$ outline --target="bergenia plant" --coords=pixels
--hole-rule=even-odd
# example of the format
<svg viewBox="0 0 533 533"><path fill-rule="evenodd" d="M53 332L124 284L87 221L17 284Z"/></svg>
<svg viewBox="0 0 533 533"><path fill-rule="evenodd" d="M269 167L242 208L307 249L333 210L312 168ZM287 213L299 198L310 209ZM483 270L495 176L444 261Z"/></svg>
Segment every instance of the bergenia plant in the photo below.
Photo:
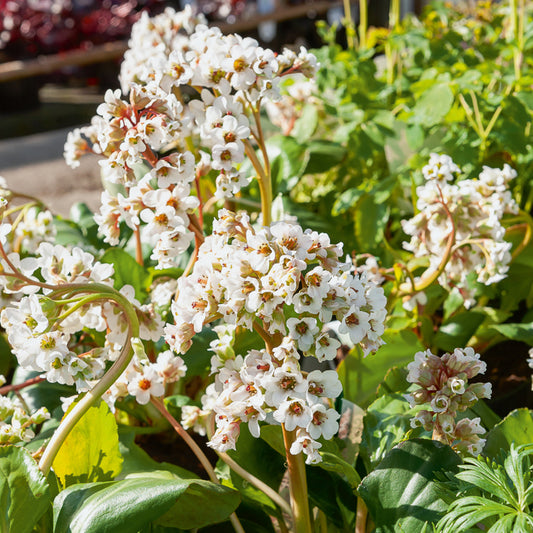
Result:
<svg viewBox="0 0 533 533"><path fill-rule="evenodd" d="M462 457L477 456L494 441L483 426L495 416L482 401L491 397L491 385L478 380L488 367L474 347L459 343L445 350L426 341L436 333L422 314L432 289L458 295L466 308L484 298L477 286L493 286L506 277L512 261L528 242L515 246L506 238L505 219L519 212L508 186L517 173L507 164L502 170L484 167L477 179L458 179L461 171L449 156L433 153L422 170L423 183L412 187L414 213L400 217L404 240L402 258L386 269L369 250L345 250L336 233L323 231L319 220L297 218L291 211L289 186L279 184L318 174L330 156L319 141L286 141L319 100L309 96L304 105L292 105L294 99L314 93L317 57L303 48L275 53L248 37L224 34L187 10L177 13L170 9L153 19L144 14L135 26L120 76L122 89L107 92L91 123L70 133L65 146L65 161L75 168L84 154L98 154L104 187L99 212L75 223L53 216L40 200L15 193L2 183L0 241L2 302L1 323L24 379L0 387L0 443L28 447L39 466L25 454L26 478L38 479L33 513L8 517L11 530L79 531L126 531L195 530L229 519L234 531L365 531L402 526L406 507L399 504L392 519L387 512L387 487L414 498L415 484L435 514L413 515L417 526L437 522L445 510L433 475L441 468L453 474ZM152 461L130 437L165 432L169 425L187 442L209 482L180 467ZM23 392L48 383L60 388L62 411L27 402ZM95 455L73 466L69 461L74 449L81 455L95 449ZM0 461L20 462L18 451L0 449ZM274 126L265 127L266 112L285 134L268 138ZM382 364L390 361L375 384L369 366ZM372 388L369 396L353 394L353 382L357 391ZM393 326L403 319L410 331ZM84 443L73 449L72 438Z"/></svg>

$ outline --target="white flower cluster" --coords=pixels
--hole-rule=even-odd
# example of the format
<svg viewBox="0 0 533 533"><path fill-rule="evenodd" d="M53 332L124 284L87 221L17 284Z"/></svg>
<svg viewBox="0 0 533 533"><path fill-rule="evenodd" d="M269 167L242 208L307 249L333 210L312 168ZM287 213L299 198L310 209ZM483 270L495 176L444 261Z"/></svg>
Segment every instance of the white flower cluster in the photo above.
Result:
<svg viewBox="0 0 533 533"><path fill-rule="evenodd" d="M405 397L412 406L430 403L430 410L420 410L411 421L411 426L415 428L420 426L429 431L436 430L438 434L443 435L456 450L477 455L482 451L485 441L478 436L486 431L480 426L480 418L470 419L466 418L456 421L457 413L465 410L482 398L490 398L492 389L490 383L477 383L469 384L468 380L486 371L486 363L480 360L480 356L471 347L463 349L455 349L453 353L446 353L441 358L428 351L415 353L415 361L409 364L407 381L419 387Z"/></svg>
<svg viewBox="0 0 533 533"><path fill-rule="evenodd" d="M39 424L50 418L50 415L44 407L29 415L18 398L10 399L4 396L0 396L0 444L15 444L21 442L29 442L36 436L31 427L32 425Z"/></svg>
<svg viewBox="0 0 533 533"><path fill-rule="evenodd" d="M498 282L505 277L509 267L511 244L504 240L505 230L501 222L504 213L518 213L518 206L512 197L508 185L517 173L506 164L502 170L485 167L477 179L467 179L451 183L460 172L449 156L432 154L428 165L422 169L426 182L417 188L417 208L420 212L411 219L401 223L404 231L412 240L403 243L404 248L410 251L417 257L429 257L430 269L437 270L445 253L451 234L455 232L451 255L439 280L444 287L457 287L463 296L467 307L474 302L467 278L470 273L475 273L478 282L488 285Z"/></svg>
<svg viewBox="0 0 533 533"><path fill-rule="evenodd" d="M51 417L46 408L41 408L32 414L28 414L25 407L19 398L15 397L11 399L5 396L0 395L0 444L15 444L21 442L28 442L34 438L35 434L31 428L33 424L40 424ZM0 385L3 385L6 381L4 376L0 374Z"/></svg>
<svg viewBox="0 0 533 533"><path fill-rule="evenodd" d="M101 213L95 218L108 243L117 245L120 234L119 222L123 221L134 230L143 223L147 225L145 234L153 237L154 250L152 257L161 268L174 266L175 258L187 248L192 238L189 215L199 206L199 199L191 193L191 184L213 170L216 177L216 197L230 197L250 181L238 170L245 157L245 142L251 137L259 138L259 132L253 131L249 117L258 120L262 98L278 98L277 86L282 76L296 71L312 77L316 68L316 58L302 49L298 55L290 51L277 55L258 46L257 41L235 35L223 35L220 30L199 24L188 37L181 35L179 47L169 51L167 45L155 45L158 50L151 60L144 62L138 77L143 84L130 84L128 101L121 99L120 90L108 92L90 126L76 130L69 135L65 148L65 157L70 166L77 166L80 155L90 151L104 155L107 159L101 162L106 180L124 187L123 193L103 192ZM191 24L189 13L176 25L164 19L180 16L169 11L162 14L153 30L158 36L160 28L166 28L163 42L172 43L173 33ZM182 93L186 87L201 97L187 102ZM140 181L136 175L147 163L153 168ZM149 27L149 20L142 18L142 27ZM159 154L164 149L172 150L168 156Z"/></svg>
<svg viewBox="0 0 533 533"><path fill-rule="evenodd" d="M23 217L15 227L13 234L13 245L17 248L21 248L29 253L34 253L42 242L54 242L56 235L56 230L53 221L52 213L48 210L40 210L35 207L31 207L25 212Z"/></svg>
<svg viewBox="0 0 533 533"><path fill-rule="evenodd" d="M71 284L99 283L112 286L113 265L94 262L94 257L78 248L69 250L62 246L42 242L36 252L37 257L27 257L22 259L14 252L7 255L9 262L1 260L4 275L0 276L0 283L5 293L22 296L19 302L12 302L1 312L0 319L20 366L27 370L43 372L48 381L76 386L78 391L88 390L92 380L97 379L103 375L107 362L116 358L116 345L121 346L125 343L127 332L121 309L115 303L96 301L81 302L83 295L63 303L51 299L56 291ZM159 340L163 332L161 319L154 313L152 305L141 306L135 299L133 289L126 284L121 291L136 308L142 338L155 341ZM85 346L75 334L85 329L106 333L106 347ZM44 280L45 286L41 289L39 279ZM9 225L3 224L1 230L9 229ZM26 279L19 279L16 274L22 274Z"/></svg>
<svg viewBox="0 0 533 533"><path fill-rule="evenodd" d="M206 395L202 398L203 410L214 410L217 428L208 445L220 451L235 448L241 422L247 422L251 434L257 438L260 434L259 422L269 419L284 424L286 431L296 430L296 437L289 451L294 455L304 452L308 465L322 461L318 451L322 446L318 438L331 439L339 429L338 420L340 416L336 410L330 407L331 401L341 393L342 386L335 370L321 371L316 369L305 376L300 369L299 361L300 357L295 340L288 336L283 338L281 344L274 348L271 355L265 350L250 350L245 357L227 358L227 349L220 350L220 344L213 348L218 355L213 358L213 370L217 372L215 382L207 388Z"/></svg>
<svg viewBox="0 0 533 533"><path fill-rule="evenodd" d="M319 361L332 360L341 344L323 330L323 326L335 318L340 321L339 331L346 334L367 353L382 345L386 299L382 289L367 281L366 276L350 272L352 264L339 262L343 247L331 244L328 235L302 229L299 225L279 222L258 230L252 227L246 214L222 210L213 226L213 233L200 248L192 274L178 281L178 299L171 305L176 324L165 326L167 343L178 353L184 353L192 343L192 336L207 323L220 318L234 327L258 328L273 340L269 350L252 350L243 358L234 354L231 345L232 336L224 335L211 347L217 355L212 365L216 378L203 402L205 410L214 410L217 430L209 444L222 451L235 446L241 421L247 422L253 435L259 436L259 424L270 412L274 421L284 424L288 431L297 430L297 437L290 453L305 452L308 462L318 462L318 437L331 438L338 428L338 414L323 401L340 395L341 386L335 371L313 371L305 378L299 366L300 353L316 357ZM193 409L186 412L188 427L196 426Z"/></svg>
<svg viewBox="0 0 533 533"><path fill-rule="evenodd" d="M341 263L342 245L332 245L327 234L303 229L297 224L278 222L257 231L252 227L247 214L221 210L213 225L213 232L200 247L197 260L191 275L178 281L178 297L172 304L175 324L165 326L167 343L178 353L184 353L190 346L193 335L201 330L204 324L220 318L226 323L253 329L254 319L260 320L269 334L287 335L295 341L297 349L322 361L335 358L338 342L322 332L322 326L335 318L340 321L339 332L348 334L354 344L361 344L366 354L380 347L386 314L384 290L367 280L366 274L351 273L351 263Z"/></svg>
<svg viewBox="0 0 533 533"><path fill-rule="evenodd" d="M207 21L203 15L194 15L190 5L186 5L183 11L177 12L168 6L162 14L150 17L145 10L139 19L132 27L130 39L128 43L129 49L125 52L119 76L123 93L128 93L131 82L144 84L149 81L154 70L154 66L164 64L172 51L179 51L183 53L187 50L189 42L188 36L193 32L196 25Z"/></svg>

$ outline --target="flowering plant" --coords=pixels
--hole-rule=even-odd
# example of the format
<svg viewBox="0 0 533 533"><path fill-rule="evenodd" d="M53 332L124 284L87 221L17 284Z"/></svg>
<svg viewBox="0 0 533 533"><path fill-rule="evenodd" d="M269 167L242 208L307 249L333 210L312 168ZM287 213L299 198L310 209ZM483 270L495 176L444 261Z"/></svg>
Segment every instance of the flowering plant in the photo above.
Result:
<svg viewBox="0 0 533 533"><path fill-rule="evenodd" d="M1 465L15 474L1 478L1 490L10 495L6 520L13 531L148 531L203 530L225 521L236 531L369 531L374 526L391 531L407 522L410 531L437 521L446 508L437 480L439 470L454 475L462 458L500 447L513 430L482 402L491 395L491 386L474 380L487 369L476 350L448 334L444 323L439 342L423 330L428 291L458 292L465 308L483 297L470 283L468 269L482 285L493 286L504 278L516 248L506 238L504 220L518 211L508 188L514 170L485 168L478 178L453 182L460 169L448 156L433 154L423 170L424 183L414 190L417 212L403 221L410 261L386 269L371 254L350 254L336 238L343 230L329 233L308 213L289 209L291 188L302 180L317 180L346 154L336 141L266 134L264 109L267 104L275 121L286 120L289 111L281 92L301 91L319 68L315 56L304 49L276 54L252 40L210 28L190 12L168 11L154 18L143 16L136 25L121 73L122 90L108 91L90 125L71 132L65 146L65 160L74 167L85 153L99 154L104 186L100 211L95 215L78 205L70 221L53 216L38 199L25 197L2 185L0 252L3 305L1 323L18 365L11 382L0 389ZM192 451L199 465L158 463L138 446L169 439L169 425ZM399 497L419 506L420 511L407 512ZM438 357L429 349L435 346L452 352ZM179 440L170 440L174 462ZM305 118L305 108L292 126Z"/></svg>

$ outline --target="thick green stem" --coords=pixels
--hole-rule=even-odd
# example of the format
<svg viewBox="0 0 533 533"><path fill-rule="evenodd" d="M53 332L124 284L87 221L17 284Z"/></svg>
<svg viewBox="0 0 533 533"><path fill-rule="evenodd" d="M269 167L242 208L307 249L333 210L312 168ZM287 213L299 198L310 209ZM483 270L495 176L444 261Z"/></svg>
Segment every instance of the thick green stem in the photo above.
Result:
<svg viewBox="0 0 533 533"><path fill-rule="evenodd" d="M306 474L303 452L296 455L290 454L290 449L295 439L295 430L288 432L282 424L283 435L288 469L290 488L291 504L293 515L293 529L294 533L311 533L312 529L309 508Z"/></svg>
<svg viewBox="0 0 533 533"><path fill-rule="evenodd" d="M45 450L39 463L39 467L45 476L49 473L52 464L61 446L68 435L73 428L89 408L96 404L101 397L112 385L124 371L127 367L133 355L130 339L131 331L120 355L113 365L100 381L85 395L65 417L52 437Z"/></svg>
<svg viewBox="0 0 533 533"><path fill-rule="evenodd" d="M400 0L391 0L389 15L389 28L395 31L399 28L400 18Z"/></svg>
<svg viewBox="0 0 533 533"><path fill-rule="evenodd" d="M117 302L121 307L128 323L128 332L127 339L119 356L112 366L99 382L80 400L61 422L48 444L39 463L39 467L45 476L49 473L52 464L61 446L72 429L90 407L97 403L100 398L112 385L126 369L133 355L133 351L131 347L131 337L139 337L139 322L133 306L124 296L117 291L105 285L97 284L71 284L70 288L80 285L79 290L86 292L97 292L101 289L105 289L105 296Z"/></svg>
<svg viewBox="0 0 533 533"><path fill-rule="evenodd" d="M266 171L261 164L251 144L247 139L244 142L245 151L253 166L257 173L257 177L261 196L261 206L263 218L263 226L268 226L272 223L271 212L271 208L273 199L272 196L272 186L270 173Z"/></svg>
<svg viewBox="0 0 533 533"><path fill-rule="evenodd" d="M368 13L367 0L359 0L359 17L360 21L359 26L359 48L362 50L367 48L367 40L368 18ZM350 4L349 0L345 0L344 4L345 14L350 23L351 21ZM353 49L355 47L352 41L352 44L348 43ZM347 28L347 34L350 29Z"/></svg>

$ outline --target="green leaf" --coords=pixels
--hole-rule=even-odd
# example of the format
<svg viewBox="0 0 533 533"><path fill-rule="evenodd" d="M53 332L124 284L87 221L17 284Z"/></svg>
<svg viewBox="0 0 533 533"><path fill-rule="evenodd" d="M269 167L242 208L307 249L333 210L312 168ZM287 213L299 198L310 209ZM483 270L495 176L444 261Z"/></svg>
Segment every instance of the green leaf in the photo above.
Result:
<svg viewBox="0 0 533 533"><path fill-rule="evenodd" d="M142 304L145 300L147 296L147 289L151 281L151 277L148 271L136 262L135 259L121 248L109 248L103 255L100 260L103 263L108 263L113 265L114 269L114 285L115 289L119 290L126 284L131 285L135 291L135 297Z"/></svg>
<svg viewBox="0 0 533 533"><path fill-rule="evenodd" d="M285 192L289 191L296 185L309 158L305 145L300 144L295 138L281 135L276 135L269 138L266 143L267 151L271 166L271 171L274 195L280 192Z"/></svg>
<svg viewBox="0 0 533 533"><path fill-rule="evenodd" d="M238 506L240 502L239 492L204 480L193 480L185 492L172 507L169 511L157 520L157 524L165 526L176 527L183 529L190 529L199 528L225 520Z"/></svg>
<svg viewBox="0 0 533 533"><path fill-rule="evenodd" d="M98 238L98 225L94 219L94 214L85 203L77 202L79 203L74 203L70 209L70 216L72 221L76 223L82 235L88 242L97 247L108 246Z"/></svg>
<svg viewBox="0 0 533 533"><path fill-rule="evenodd" d="M383 233L387 223L389 215L389 209L386 203L376 203L374 195L366 194L357 202L354 221L355 223L355 234L361 250L369 252L375 251L379 244L383 242Z"/></svg>
<svg viewBox="0 0 533 533"><path fill-rule="evenodd" d="M410 384L407 380L408 370L404 367L394 366L388 370L383 380L379 385L377 391L377 397L388 394L405 392L409 388Z"/></svg>
<svg viewBox="0 0 533 533"><path fill-rule="evenodd" d="M337 467L332 468L330 473L328 468L323 469L318 466L306 466L310 502L318 507L339 527L344 527L351 523L355 507L355 500L353 491L347 481L337 473ZM261 438L266 442L283 457L285 457L285 450L281 426L263 426L261 430Z"/></svg>
<svg viewBox="0 0 533 533"><path fill-rule="evenodd" d="M337 216L342 214L354 207L356 204L365 193L365 191L361 189L355 188L351 188L342 192L337 198L334 203L331 211L333 216Z"/></svg>
<svg viewBox="0 0 533 533"><path fill-rule="evenodd" d="M533 324L501 324L491 326L491 328L497 331L509 339L526 343L533 347Z"/></svg>
<svg viewBox="0 0 533 533"><path fill-rule="evenodd" d="M506 452L510 449L511 442L517 445L533 443L533 411L526 408L520 408L513 411L506 417L489 431L487 435L487 441L483 451L483 454L491 458L496 458L502 449Z"/></svg>
<svg viewBox="0 0 533 533"><path fill-rule="evenodd" d="M430 127L441 122L451 109L454 101L454 95L448 84L435 84L423 93L417 101L413 109L415 122L423 126Z"/></svg>
<svg viewBox="0 0 533 533"><path fill-rule="evenodd" d="M416 352L424 350L424 348L414 333L410 331L396 331L388 330L384 333L383 338L386 344L378 349L374 355L369 355L365 359L359 349L354 348L340 364L338 368L339 378L343 386L345 398L364 408L373 401L377 387L383 380L387 372L391 367L405 365L413 360Z"/></svg>
<svg viewBox="0 0 533 533"><path fill-rule="evenodd" d="M325 140L316 140L310 142L307 146L307 152L309 156L307 164L303 173L306 174L316 174L326 172L341 162L346 155L347 149L339 143Z"/></svg>
<svg viewBox="0 0 533 533"><path fill-rule="evenodd" d="M306 141L312 136L316 129L318 124L318 110L316 105L312 104L307 104L303 106L301 115L295 122L291 132L291 136L297 139L301 142Z"/></svg>
<svg viewBox="0 0 533 533"><path fill-rule="evenodd" d="M39 469L37 464L27 451L22 448L13 446L0 447L0 533L30 533L34 527L50 506L50 495L47 481Z"/></svg>
<svg viewBox="0 0 533 533"><path fill-rule="evenodd" d="M434 342L437 347L446 351L452 351L458 347L464 347L475 333L485 318L484 314L478 312L468 311L470 312L459 313L445 320L436 334L434 338Z"/></svg>
<svg viewBox="0 0 533 533"><path fill-rule="evenodd" d="M415 124L410 126L406 130L406 139L409 146L412 150L418 150L423 146L425 138L424 131L419 125Z"/></svg>
<svg viewBox="0 0 533 533"><path fill-rule="evenodd" d="M209 327L204 327L202 331L193 337L193 343L190 349L182 356L187 367L187 377L200 376L206 376L209 374L210 366L210 361L213 354L209 350L209 346L211 341L217 338L217 334Z"/></svg>
<svg viewBox="0 0 533 533"><path fill-rule="evenodd" d="M374 471L365 478L359 488L359 493L367 505L370 514L375 523L377 533L419 533L427 522L437 522L441 514L448 506L442 501L437 483L435 481L437 473L441 471L455 471L461 460L449 447L435 441L420 439L414 439L401 442L388 454Z"/></svg>
<svg viewBox="0 0 533 533"><path fill-rule="evenodd" d="M413 413L407 401L399 394L391 394L380 397L369 406L363 422L364 426L360 448L360 454L369 472L382 461L386 454L399 442L406 437L407 432L411 429L410 423Z"/></svg>
<svg viewBox="0 0 533 533"><path fill-rule="evenodd" d="M73 246L84 246L88 244L81 228L76 223L58 216L54 218L54 224L56 231L54 243L66 246L72 245Z"/></svg>
<svg viewBox="0 0 533 533"><path fill-rule="evenodd" d="M336 454L328 452L321 452L321 456L323 460L317 465L321 468L328 471L334 472L345 478L353 489L355 490L361 482L361 479L355 468Z"/></svg>
<svg viewBox="0 0 533 533"><path fill-rule="evenodd" d="M285 460L275 451L262 439L256 439L250 433L246 425L242 423L239 438L239 444L236 451L231 450L227 452L240 466L263 481L276 490L278 490L282 480L285 470ZM282 429L278 426L261 426L261 434L268 433L270 428Z"/></svg>
<svg viewBox="0 0 533 533"><path fill-rule="evenodd" d="M139 478L110 482L76 484L59 493L54 502L54 533L132 533L169 511L178 498L189 488L189 480L153 478L148 475Z"/></svg>
<svg viewBox="0 0 533 533"><path fill-rule="evenodd" d="M123 460L119 450L117 426L115 418L106 403L101 401L99 405L91 407L82 417L71 431L63 443L53 463L54 472L63 486L68 486L74 483L109 480L114 478L120 472Z"/></svg>

